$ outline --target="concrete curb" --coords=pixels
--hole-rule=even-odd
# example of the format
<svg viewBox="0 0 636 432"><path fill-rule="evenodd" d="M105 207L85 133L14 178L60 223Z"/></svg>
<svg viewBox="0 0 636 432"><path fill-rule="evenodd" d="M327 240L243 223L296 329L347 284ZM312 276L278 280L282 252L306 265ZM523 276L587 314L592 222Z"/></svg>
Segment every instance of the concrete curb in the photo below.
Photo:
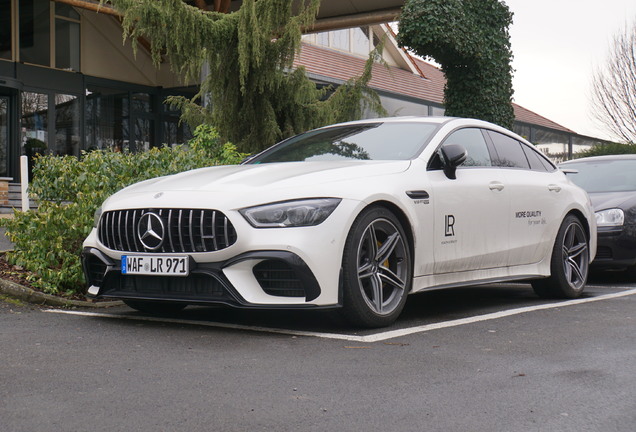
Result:
<svg viewBox="0 0 636 432"><path fill-rule="evenodd" d="M123 305L122 301L108 301L98 302L75 300L59 297L37 291L8 280L0 279L0 294L4 294L10 297L34 304L58 307L73 307L96 308L104 308Z"/></svg>

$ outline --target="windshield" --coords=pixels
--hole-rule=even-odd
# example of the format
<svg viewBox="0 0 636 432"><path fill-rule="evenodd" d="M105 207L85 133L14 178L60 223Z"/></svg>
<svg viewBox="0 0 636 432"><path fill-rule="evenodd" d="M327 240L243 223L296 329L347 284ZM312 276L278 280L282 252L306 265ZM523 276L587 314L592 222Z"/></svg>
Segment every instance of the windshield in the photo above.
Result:
<svg viewBox="0 0 636 432"><path fill-rule="evenodd" d="M418 122L408 123L371 123L337 126L324 129L310 131L291 138L276 145L248 162L252 164L279 162L357 160L405 160L412 159L420 153L439 125Z"/></svg>
<svg viewBox="0 0 636 432"><path fill-rule="evenodd" d="M576 184L590 193L604 192L636 191L636 159L629 160L606 160L564 164L561 167L565 169L573 169L578 171L577 175L568 173L568 177Z"/></svg>

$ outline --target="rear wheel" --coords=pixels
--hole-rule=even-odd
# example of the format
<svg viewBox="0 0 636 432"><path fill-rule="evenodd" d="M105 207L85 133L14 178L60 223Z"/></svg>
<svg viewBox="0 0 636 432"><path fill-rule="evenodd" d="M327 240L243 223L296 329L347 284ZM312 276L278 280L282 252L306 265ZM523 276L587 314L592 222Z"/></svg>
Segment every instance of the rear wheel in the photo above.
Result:
<svg viewBox="0 0 636 432"><path fill-rule="evenodd" d="M557 235L551 258L551 276L547 278L536 280L532 282L533 289L539 296L547 298L575 298L581 296L586 283L589 271L589 242L585 229L577 217L570 215L564 219Z"/></svg>
<svg viewBox="0 0 636 432"><path fill-rule="evenodd" d="M343 260L343 302L345 318L354 325L365 327L379 327L388 325L394 322L402 311L412 284L412 265L410 251L405 233L398 219L387 209L380 207L371 207L362 212L353 224L345 245Z"/></svg>
<svg viewBox="0 0 636 432"><path fill-rule="evenodd" d="M186 304L166 302L157 301L153 301L133 300L123 299L123 302L128 306L132 308L141 312L152 314L168 314L177 312L183 309L187 306Z"/></svg>

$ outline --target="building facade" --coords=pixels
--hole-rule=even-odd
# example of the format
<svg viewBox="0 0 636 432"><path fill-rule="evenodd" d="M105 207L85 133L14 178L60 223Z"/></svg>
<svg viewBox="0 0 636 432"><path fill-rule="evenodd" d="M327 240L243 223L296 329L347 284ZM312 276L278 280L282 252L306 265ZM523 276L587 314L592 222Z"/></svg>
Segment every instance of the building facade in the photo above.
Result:
<svg viewBox="0 0 636 432"><path fill-rule="evenodd" d="M95 2L91 8L73 7L83 2L36 0L0 0L0 177L10 177L19 182L19 156L40 153L78 156L82 150L105 149L138 151L154 146L178 144L188 141L189 131L179 121L179 114L163 103L168 95L194 96L197 90L196 83L185 83L165 64L154 67L144 41L140 40L136 57L129 42L123 43L121 23L113 14L95 11ZM374 67L372 84L390 115L443 115L444 75L431 64L413 58L398 47L388 26L376 25L305 35L303 51L297 61L317 83L338 85L360 73L370 50L384 37L385 43L384 57L388 67L378 64ZM593 141L516 105L516 132L543 146L550 156L565 157L580 145L592 145Z"/></svg>
<svg viewBox="0 0 636 432"><path fill-rule="evenodd" d="M44 152L57 155L79 155L81 150L104 148L138 150L162 143L181 143L188 139L188 133L178 120L179 113L170 110L162 101L169 95L194 96L197 87L185 85L165 64L155 69L148 53L141 44L135 57L130 43L123 44L121 27L116 17L48 0L0 0L0 177L12 177L18 181L18 156Z"/></svg>

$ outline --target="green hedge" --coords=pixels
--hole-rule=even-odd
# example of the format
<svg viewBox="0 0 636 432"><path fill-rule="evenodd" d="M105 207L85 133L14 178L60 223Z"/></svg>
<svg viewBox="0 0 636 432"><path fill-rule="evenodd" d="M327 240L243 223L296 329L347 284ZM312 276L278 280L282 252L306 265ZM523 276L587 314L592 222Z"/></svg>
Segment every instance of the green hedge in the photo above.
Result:
<svg viewBox="0 0 636 432"><path fill-rule="evenodd" d="M636 154L636 144L629 144L611 143L607 143L609 144L596 145L589 149L574 155L575 159L576 158L595 156L609 155L624 154Z"/></svg>
<svg viewBox="0 0 636 432"><path fill-rule="evenodd" d="M15 244L14 251L7 254L9 262L22 267L31 273L28 279L32 285L48 293L72 296L84 293L85 283L81 268L80 257L83 239L90 233L93 224L95 211L108 196L127 185L151 178L213 165L236 164L244 157L232 144L220 142L217 133L210 127L202 124L195 132L195 138L186 146L153 148L146 152L138 153L99 151L83 153L80 159L73 156L40 156L36 160L29 191L38 201L38 209L27 212L15 211L13 219L5 219L0 222L6 227L8 237Z"/></svg>

